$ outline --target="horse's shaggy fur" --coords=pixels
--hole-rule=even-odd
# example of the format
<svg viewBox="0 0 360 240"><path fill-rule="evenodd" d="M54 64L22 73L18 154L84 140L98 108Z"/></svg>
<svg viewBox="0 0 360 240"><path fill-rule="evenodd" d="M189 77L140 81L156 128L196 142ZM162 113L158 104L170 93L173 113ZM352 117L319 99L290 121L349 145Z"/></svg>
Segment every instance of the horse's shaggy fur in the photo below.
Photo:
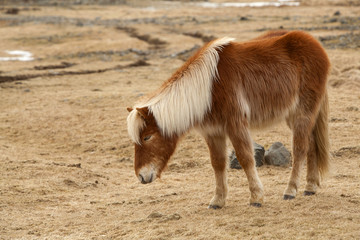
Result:
<svg viewBox="0 0 360 240"><path fill-rule="evenodd" d="M330 65L327 55L319 43L311 36L301 31L273 31L248 42L235 42L230 38L224 38L213 41L204 46L164 83L160 89L147 97L131 108L127 121L129 135L135 143L135 171L142 183L149 183L160 175L174 151L178 141L189 129L196 128L201 132L207 142L210 152L211 162L215 172L216 182L215 195L209 206L216 208L224 206L227 192L226 173L226 156L225 143L227 136L234 146L237 157L247 176L251 194L250 203L259 206L263 199L262 185L255 168L251 138L249 132L250 128L259 128L284 119L293 132L293 166L290 180L284 194L285 199L294 198L298 190L301 169L306 158L308 164L306 194L314 194L320 183L319 175L327 172L329 165L329 145L327 127L328 107L326 84Z"/></svg>

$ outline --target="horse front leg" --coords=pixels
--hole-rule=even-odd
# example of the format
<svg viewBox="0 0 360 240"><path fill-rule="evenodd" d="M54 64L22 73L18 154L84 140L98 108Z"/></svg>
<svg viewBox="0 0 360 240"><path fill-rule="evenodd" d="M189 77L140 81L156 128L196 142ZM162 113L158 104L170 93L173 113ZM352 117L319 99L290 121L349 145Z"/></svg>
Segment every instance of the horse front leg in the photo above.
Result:
<svg viewBox="0 0 360 240"><path fill-rule="evenodd" d="M255 160L254 158L252 141L249 132L247 128L239 126L235 126L235 128L229 130L229 137L232 143L236 153L237 158L240 164L244 170L247 177L251 194L250 201L250 205L253 206L260 207L263 202L263 187L258 175L256 168Z"/></svg>
<svg viewBox="0 0 360 240"><path fill-rule="evenodd" d="M221 208L225 205L228 190L227 185L227 167L226 144L226 139L225 135L210 136L204 136L206 141L210 152L211 163L215 173L216 186L215 191L215 195L210 202L208 208L216 209Z"/></svg>

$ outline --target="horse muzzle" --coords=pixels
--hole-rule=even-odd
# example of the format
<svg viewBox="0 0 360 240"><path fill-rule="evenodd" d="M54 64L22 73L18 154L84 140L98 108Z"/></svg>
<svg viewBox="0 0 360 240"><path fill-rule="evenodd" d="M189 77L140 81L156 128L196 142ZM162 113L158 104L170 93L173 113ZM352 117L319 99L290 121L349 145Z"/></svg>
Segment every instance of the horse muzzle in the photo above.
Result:
<svg viewBox="0 0 360 240"><path fill-rule="evenodd" d="M142 184L147 184L152 182L157 178L157 174L155 170L153 168L149 168L145 167L139 171L138 178Z"/></svg>
<svg viewBox="0 0 360 240"><path fill-rule="evenodd" d="M144 178L140 173L138 177L140 181L143 185L144 184L151 183L153 180L153 174L150 175L150 177L146 177Z"/></svg>

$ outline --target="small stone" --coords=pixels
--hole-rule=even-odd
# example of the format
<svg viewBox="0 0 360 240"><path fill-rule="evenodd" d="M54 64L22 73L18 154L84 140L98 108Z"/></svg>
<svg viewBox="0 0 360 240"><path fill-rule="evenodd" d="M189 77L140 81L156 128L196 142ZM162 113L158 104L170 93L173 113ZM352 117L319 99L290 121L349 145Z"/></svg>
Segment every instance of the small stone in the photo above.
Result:
<svg viewBox="0 0 360 240"><path fill-rule="evenodd" d="M159 218L163 217L163 215L162 214L157 212L154 212L152 213L147 217L152 219Z"/></svg>
<svg viewBox="0 0 360 240"><path fill-rule="evenodd" d="M8 14L15 15L19 13L20 9L16 8L11 8L7 9L5 13Z"/></svg>
<svg viewBox="0 0 360 240"><path fill-rule="evenodd" d="M178 214L176 213L168 217L168 220L177 220L181 219L181 216Z"/></svg>
<svg viewBox="0 0 360 240"><path fill-rule="evenodd" d="M347 107L346 110L349 111L359 111L359 108L354 106L349 106L351 107Z"/></svg>
<svg viewBox="0 0 360 240"><path fill-rule="evenodd" d="M287 166L290 164L291 154L285 147L282 143L278 142L275 142L265 153L265 159L264 157L265 163L265 164L277 166Z"/></svg>
<svg viewBox="0 0 360 240"><path fill-rule="evenodd" d="M63 181L65 185L73 187L79 187L79 185L75 182L74 181L69 179L66 179Z"/></svg>
<svg viewBox="0 0 360 240"><path fill-rule="evenodd" d="M341 15L340 11L337 11L332 15L336 16L340 16Z"/></svg>
<svg viewBox="0 0 360 240"><path fill-rule="evenodd" d="M81 163L76 163L78 164L70 164L66 166L69 167L81 168Z"/></svg>

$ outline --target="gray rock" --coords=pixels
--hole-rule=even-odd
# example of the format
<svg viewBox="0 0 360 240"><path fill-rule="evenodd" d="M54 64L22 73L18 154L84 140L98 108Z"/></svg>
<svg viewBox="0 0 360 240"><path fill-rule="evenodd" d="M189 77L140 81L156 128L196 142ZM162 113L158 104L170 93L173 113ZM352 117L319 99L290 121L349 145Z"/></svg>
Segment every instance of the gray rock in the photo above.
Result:
<svg viewBox="0 0 360 240"><path fill-rule="evenodd" d="M277 166L287 166L290 164L291 154L285 147L282 143L278 142L275 142L265 153L265 159L264 157L265 163L265 164Z"/></svg>
<svg viewBox="0 0 360 240"><path fill-rule="evenodd" d="M263 165L264 163L265 150L264 147L254 142L253 144L254 150L254 157L256 162L256 166L259 167Z"/></svg>
<svg viewBox="0 0 360 240"><path fill-rule="evenodd" d="M332 15L336 16L340 16L341 14L341 12L339 11L337 11Z"/></svg>
<svg viewBox="0 0 360 240"><path fill-rule="evenodd" d="M254 142L253 144L254 150L254 156L257 168L263 165L264 163L264 157L265 151L264 147ZM230 168L235 169L242 169L241 165L240 165L238 160L234 151L233 150L230 156Z"/></svg>
<svg viewBox="0 0 360 240"><path fill-rule="evenodd" d="M242 168L238 161L236 157L235 151L232 151L229 157L230 161L230 168L235 169L242 169Z"/></svg>

